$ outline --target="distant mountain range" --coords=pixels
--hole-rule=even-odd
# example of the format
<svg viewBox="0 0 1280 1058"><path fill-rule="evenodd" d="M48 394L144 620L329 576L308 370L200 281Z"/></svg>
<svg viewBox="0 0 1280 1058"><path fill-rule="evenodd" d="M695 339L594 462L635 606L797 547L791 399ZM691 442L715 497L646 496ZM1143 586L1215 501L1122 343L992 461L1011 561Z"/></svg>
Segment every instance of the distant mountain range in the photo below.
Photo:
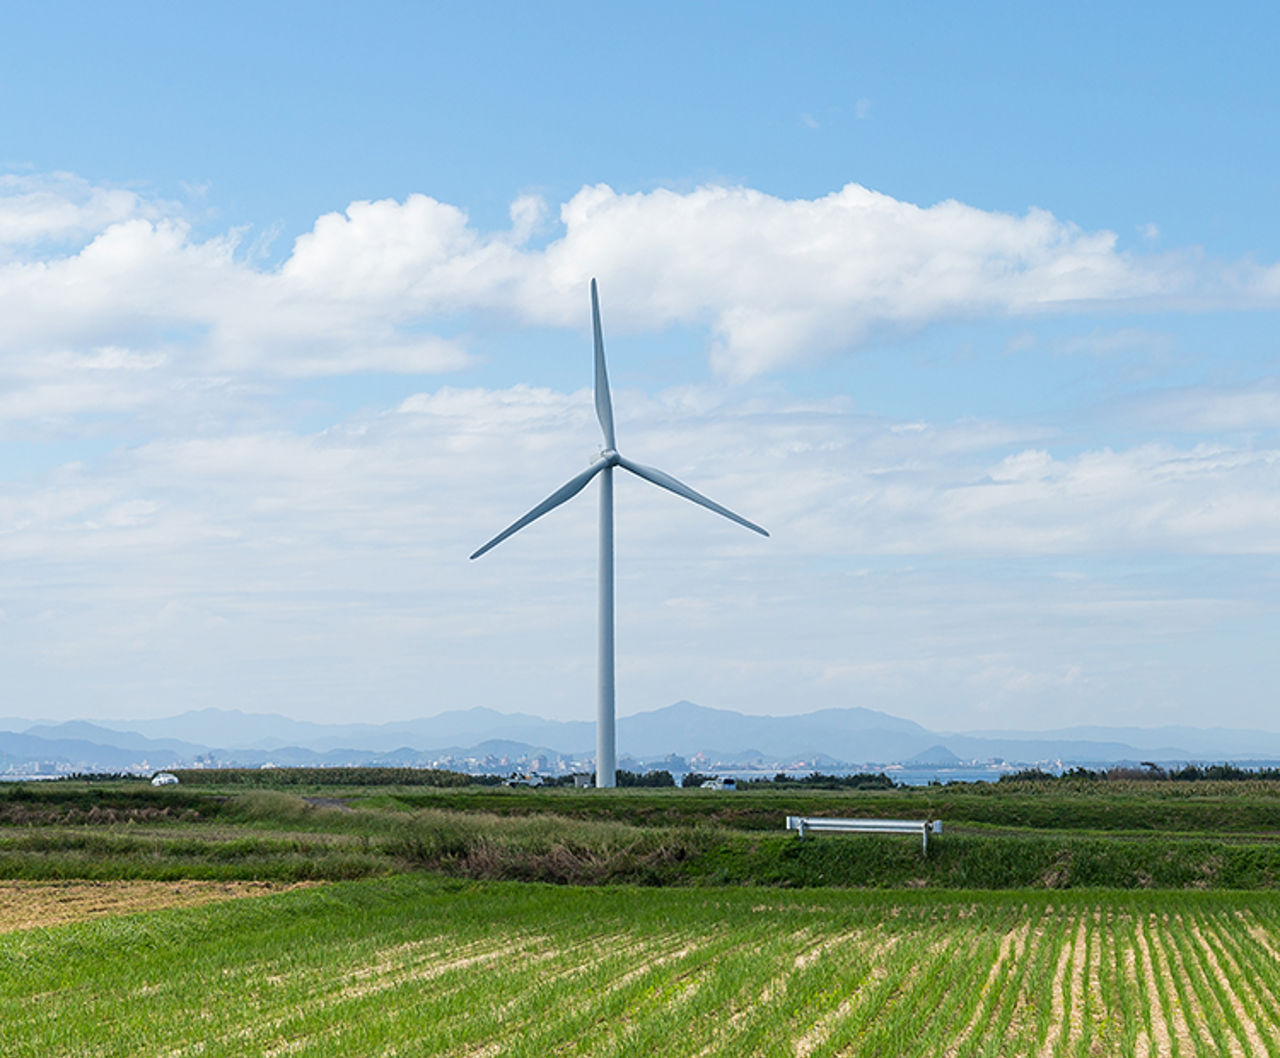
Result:
<svg viewBox="0 0 1280 1058"><path fill-rule="evenodd" d="M52 724L16 719L0 720L0 773L37 770L137 770L204 763L261 766L368 764L486 766L542 756L549 760L588 762L593 755L594 724L582 721L560 721L477 708L387 724L319 724L276 715L207 708L161 719L77 721ZM1010 731L939 733L908 720L865 708L828 709L790 717L754 716L683 702L618 720L619 754L638 762L659 761L671 754L729 765L777 767L799 764L818 767L903 765L949 767L966 762L998 759L1014 764L1057 762L1092 765L1145 760L1170 761L1280 760L1280 733L1182 727L1134 728L1080 727L1034 733Z"/></svg>

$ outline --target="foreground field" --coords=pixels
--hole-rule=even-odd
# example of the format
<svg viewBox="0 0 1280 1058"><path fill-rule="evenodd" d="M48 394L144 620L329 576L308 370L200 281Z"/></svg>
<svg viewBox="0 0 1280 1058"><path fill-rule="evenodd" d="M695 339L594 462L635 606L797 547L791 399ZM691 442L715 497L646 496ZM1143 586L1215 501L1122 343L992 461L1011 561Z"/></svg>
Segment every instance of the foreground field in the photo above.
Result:
<svg viewBox="0 0 1280 1058"><path fill-rule="evenodd" d="M1280 911L1269 897L1241 894L938 894L550 887L401 877L332 885L253 900L139 914L0 936L0 1012L5 1056L151 1055L673 1055L1249 1055L1280 1054Z"/></svg>

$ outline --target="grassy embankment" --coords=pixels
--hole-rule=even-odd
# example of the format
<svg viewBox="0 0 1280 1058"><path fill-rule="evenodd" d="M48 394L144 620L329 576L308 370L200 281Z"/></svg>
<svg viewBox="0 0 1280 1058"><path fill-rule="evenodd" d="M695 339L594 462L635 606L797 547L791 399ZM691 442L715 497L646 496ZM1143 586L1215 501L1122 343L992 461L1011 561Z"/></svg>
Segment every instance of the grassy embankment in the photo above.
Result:
<svg viewBox="0 0 1280 1058"><path fill-rule="evenodd" d="M344 785L258 789L219 784L216 773L193 773L181 787L156 790L138 783L32 784L0 790L0 878L347 879L421 870L457 877L598 884L911 887L950 888L1274 888L1280 881L1280 783L1078 783L971 785L874 791L745 790L734 793L694 790L547 790ZM922 858L918 841L905 837L826 835L800 840L781 831L785 814L942 818L945 832Z"/></svg>

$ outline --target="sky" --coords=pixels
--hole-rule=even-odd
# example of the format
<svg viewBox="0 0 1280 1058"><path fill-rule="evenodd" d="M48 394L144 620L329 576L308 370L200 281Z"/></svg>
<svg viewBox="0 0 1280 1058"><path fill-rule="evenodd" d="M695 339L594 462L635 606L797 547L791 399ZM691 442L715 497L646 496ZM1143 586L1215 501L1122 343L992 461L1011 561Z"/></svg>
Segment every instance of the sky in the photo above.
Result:
<svg viewBox="0 0 1280 1058"><path fill-rule="evenodd" d="M589 463L602 447L591 398L590 278L598 278L620 448L770 529L767 540L626 475L616 482L618 710L624 716L680 701L774 716L849 705L879 709L943 731L1180 724L1274 729L1280 613L1280 253L1277 10L1268 4L866 4L578 4L54 3L9 13L0 51L0 716L45 720L150 717L215 706L328 722L397 720L480 706L570 720L595 716L596 486L472 563L473 550Z"/></svg>

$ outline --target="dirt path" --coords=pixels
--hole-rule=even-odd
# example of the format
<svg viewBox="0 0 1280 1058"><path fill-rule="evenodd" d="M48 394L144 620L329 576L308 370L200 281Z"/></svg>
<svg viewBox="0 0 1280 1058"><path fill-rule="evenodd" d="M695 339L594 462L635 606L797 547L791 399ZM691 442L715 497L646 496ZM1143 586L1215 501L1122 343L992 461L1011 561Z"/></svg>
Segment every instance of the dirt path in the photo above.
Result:
<svg viewBox="0 0 1280 1058"><path fill-rule="evenodd" d="M190 906L211 902L263 895L318 884L309 882L288 884L257 881L206 881L188 880L169 882L132 880L128 881L80 881L58 882L0 881L0 933L44 927L101 917L169 907Z"/></svg>

